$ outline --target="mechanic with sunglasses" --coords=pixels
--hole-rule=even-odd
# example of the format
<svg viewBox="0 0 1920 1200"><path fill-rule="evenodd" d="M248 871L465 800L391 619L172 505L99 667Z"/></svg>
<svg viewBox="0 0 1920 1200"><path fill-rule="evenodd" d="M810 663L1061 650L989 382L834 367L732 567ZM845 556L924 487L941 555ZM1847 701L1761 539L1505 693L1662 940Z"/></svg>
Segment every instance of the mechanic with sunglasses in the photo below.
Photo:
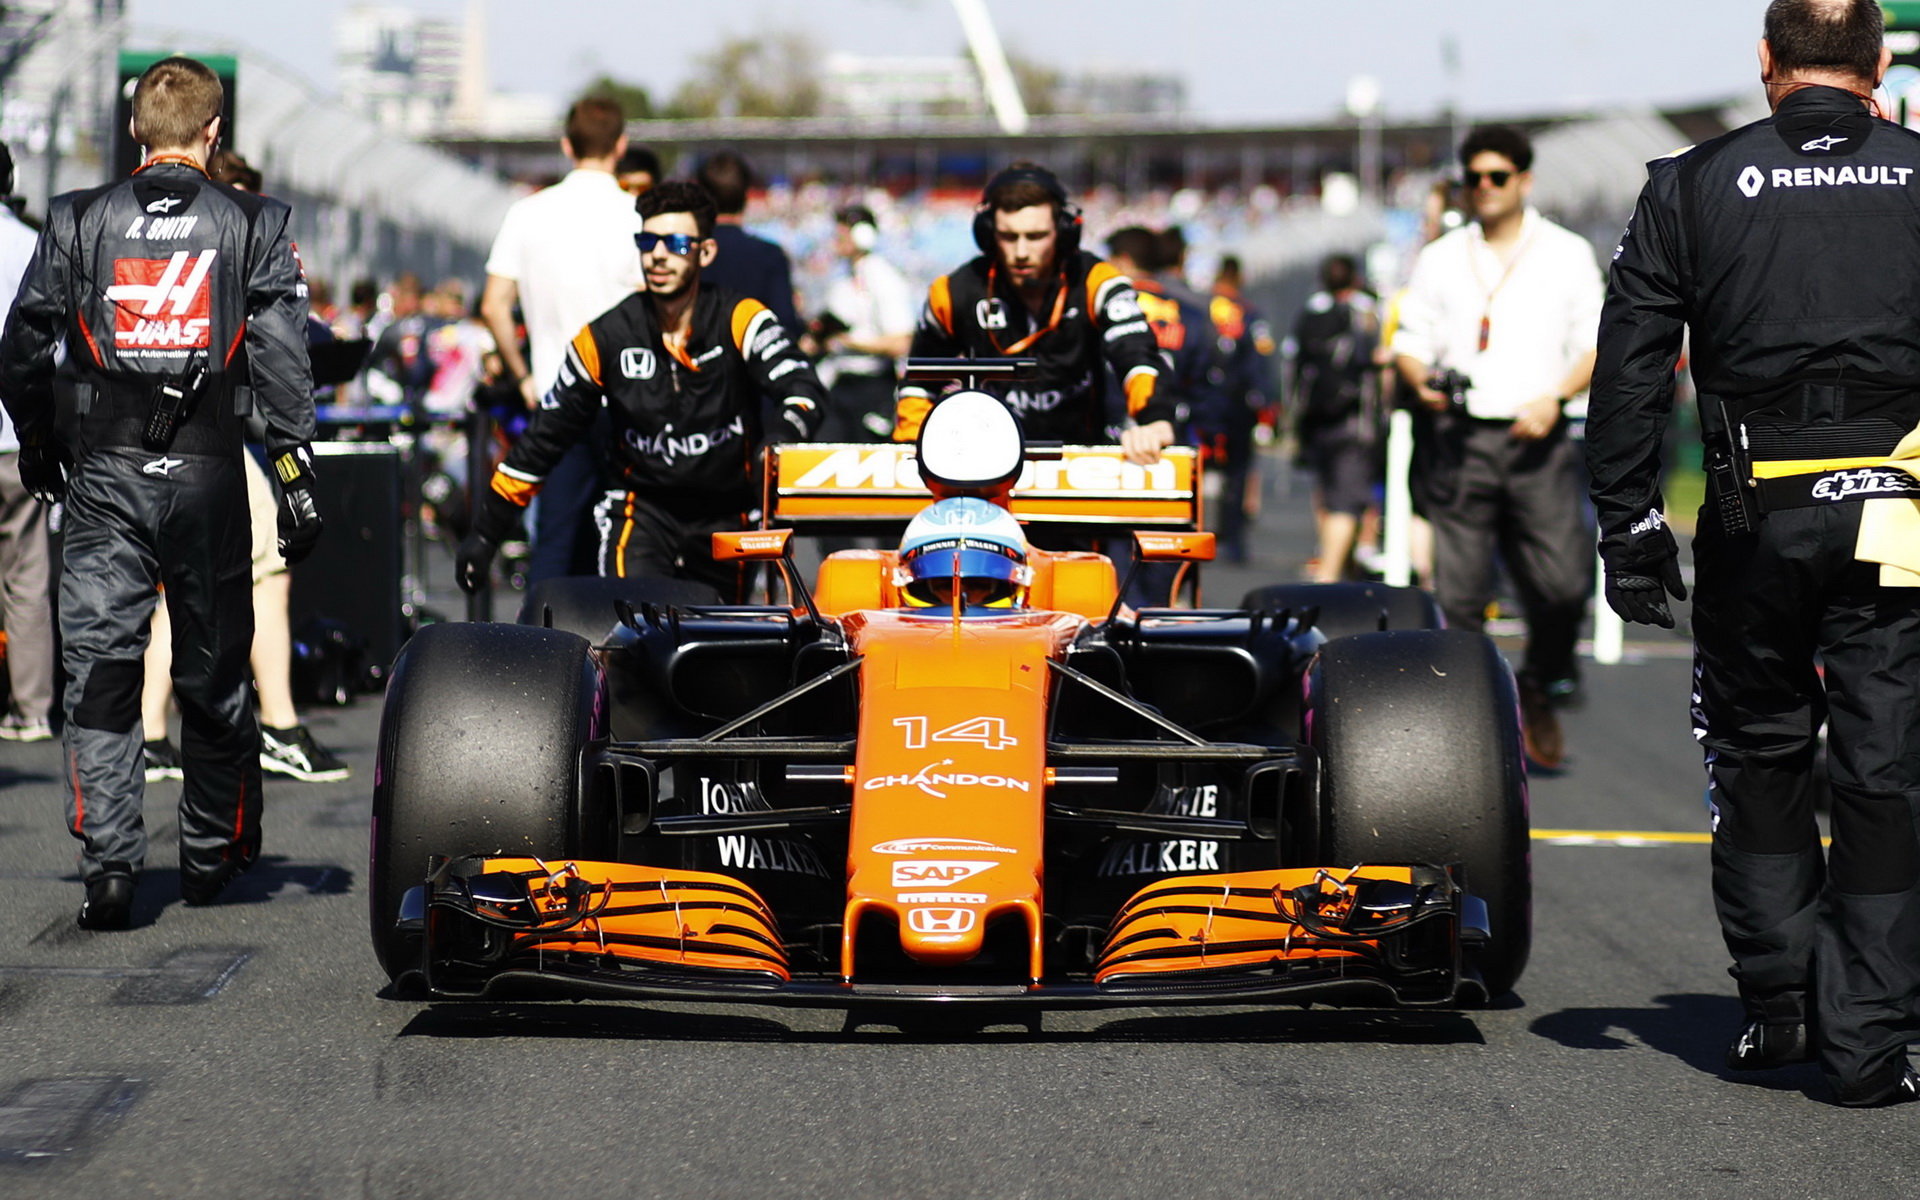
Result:
<svg viewBox="0 0 1920 1200"><path fill-rule="evenodd" d="M606 577L669 576L707 581L729 600L739 595L740 569L711 560L711 533L743 527L759 500L756 471L762 443L811 439L823 418L825 394L814 372L772 312L758 301L701 282L702 270L716 258L714 201L696 182L667 181L646 192L636 202L643 229L636 237L648 290L630 295L579 331L568 347L555 385L544 395L529 427L494 473L473 528L457 555L458 582L470 593L482 586L498 546L566 450L587 436L603 406L611 419L613 487L594 510L600 537L598 572ZM772 428L763 429L761 395L778 401Z"/></svg>
<svg viewBox="0 0 1920 1200"><path fill-rule="evenodd" d="M1119 440L1129 461L1151 464L1174 439L1175 406L1162 385L1164 361L1130 279L1114 267L1080 248L1083 219L1055 175L1034 163L1018 161L988 183L971 230L980 255L932 284L910 352L912 358L970 358L1033 357L1039 363L1036 377L989 388L1017 411L1027 438L1082 443L1106 442L1102 363L1123 383L1128 421ZM907 382L898 390L894 440L913 441L936 398L923 384Z"/></svg>
<svg viewBox="0 0 1920 1200"><path fill-rule="evenodd" d="M1920 139L1882 116L1872 94L1890 67L1881 6L1871 0L1777 0L1767 9L1758 61L1773 115L1651 165L1613 264L1589 422L1588 452L1609 604L1626 620L1672 627L1667 596L1686 597L1660 485L1661 449L1673 406L1675 364L1689 328L1709 487L1694 538L1694 734L1705 750L1714 902L1746 1016L1726 1058L1737 1072L1818 1060L1841 1106L1875 1106L1920 1100L1907 1046L1920 1038L1920 514L1913 455L1920 416ZM1832 847L1823 854L1816 809L1817 732L1825 719Z"/></svg>
<svg viewBox="0 0 1920 1200"><path fill-rule="evenodd" d="M1593 252L1586 240L1544 217L1529 204L1533 150L1525 133L1507 126L1488 126L1471 131L1459 150L1472 222L1424 247L1415 261L1391 347L1400 376L1434 417L1428 513L1434 536L1434 589L1450 627L1481 631L1493 596L1496 550L1520 594L1528 634L1518 680L1527 753L1538 766L1561 765L1564 743L1552 703L1576 686L1576 642L1591 585L1592 540L1583 511L1577 449L1569 436L1565 406L1588 389L1603 288ZM1456 376L1451 390L1434 386L1442 370Z"/></svg>

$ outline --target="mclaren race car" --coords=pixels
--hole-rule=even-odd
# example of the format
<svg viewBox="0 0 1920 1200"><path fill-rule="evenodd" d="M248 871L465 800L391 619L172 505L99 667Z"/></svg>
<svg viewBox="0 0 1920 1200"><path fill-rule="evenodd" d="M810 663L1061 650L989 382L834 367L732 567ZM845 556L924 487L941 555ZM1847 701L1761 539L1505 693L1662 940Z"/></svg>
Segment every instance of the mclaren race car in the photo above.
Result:
<svg viewBox="0 0 1920 1200"><path fill-rule="evenodd" d="M1074 1007L1285 1002L1472 1004L1512 988L1529 957L1531 885L1524 771L1512 675L1485 636L1444 629L1424 592L1368 586L1284 585L1252 592L1239 608L1133 607L1112 559L1073 545L1091 532L1132 534L1134 573L1183 572L1212 554L1199 518L1198 462L1177 450L1149 468L1126 463L1116 447L1025 448L1013 413L984 391L960 390L934 407L917 445L787 446L772 453L763 529L715 536L715 556L782 575L788 604L730 605L670 580L552 580L530 595L520 623L437 624L421 630L397 661L382 716L372 831L372 940L383 968L400 987L436 997L591 996L849 1006L980 1003ZM809 583L793 563L794 532L890 528L902 549L832 552Z"/></svg>

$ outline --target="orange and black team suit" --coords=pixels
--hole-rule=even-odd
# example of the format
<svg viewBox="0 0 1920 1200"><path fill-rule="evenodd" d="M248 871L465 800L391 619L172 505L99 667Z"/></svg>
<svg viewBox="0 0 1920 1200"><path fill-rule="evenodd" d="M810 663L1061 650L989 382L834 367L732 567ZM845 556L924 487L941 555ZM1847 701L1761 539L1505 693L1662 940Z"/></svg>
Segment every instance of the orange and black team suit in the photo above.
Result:
<svg viewBox="0 0 1920 1200"><path fill-rule="evenodd" d="M1132 282L1109 263L1078 249L1063 253L1051 300L1037 313L1027 307L988 253L932 283L909 357L1036 358L1039 364L1034 378L987 387L1018 412L1027 438L1084 444L1109 441L1102 398L1103 365L1110 365L1122 385L1128 414L1140 425L1177 419L1173 402L1161 389L1162 358ZM914 440L935 396L926 387L910 383L899 389L894 440Z"/></svg>
<svg viewBox="0 0 1920 1200"><path fill-rule="evenodd" d="M587 435L603 405L611 418L613 441L608 450L615 486L595 509L600 541L598 569L603 577L676 576L709 582L729 598L737 594L737 567L711 561L710 533L740 528L758 502L755 468L763 443L810 439L824 415L824 389L777 319L759 302L716 287L704 287L693 302L692 327L683 347L664 337L646 293L636 292L582 329L570 345L555 385L543 398L528 428L495 472L477 518L475 531L495 542L503 539L566 450ZM762 430L761 394L779 399L777 426Z"/></svg>

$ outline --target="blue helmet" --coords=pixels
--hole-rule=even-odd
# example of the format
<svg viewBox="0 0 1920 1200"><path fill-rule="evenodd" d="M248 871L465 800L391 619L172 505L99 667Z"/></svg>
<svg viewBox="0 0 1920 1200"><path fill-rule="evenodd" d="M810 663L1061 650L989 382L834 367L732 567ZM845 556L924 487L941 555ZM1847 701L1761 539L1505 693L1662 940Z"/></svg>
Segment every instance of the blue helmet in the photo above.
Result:
<svg viewBox="0 0 1920 1200"><path fill-rule="evenodd" d="M1006 509L975 497L942 499L916 515L908 527L899 550L895 582L910 605L927 607L953 604L952 579L960 578L967 606L1012 607L1020 602L1031 579L1025 538L1018 521Z"/></svg>

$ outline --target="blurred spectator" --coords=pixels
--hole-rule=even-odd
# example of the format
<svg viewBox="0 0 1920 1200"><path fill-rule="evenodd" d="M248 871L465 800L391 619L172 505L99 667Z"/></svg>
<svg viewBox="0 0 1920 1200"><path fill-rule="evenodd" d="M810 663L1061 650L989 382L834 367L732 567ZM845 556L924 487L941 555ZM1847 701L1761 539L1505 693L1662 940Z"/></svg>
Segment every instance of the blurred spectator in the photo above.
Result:
<svg viewBox="0 0 1920 1200"><path fill-rule="evenodd" d="M659 157L651 149L644 147L629 147L620 158L615 169L615 175L621 189L636 199L657 184L662 173Z"/></svg>
<svg viewBox="0 0 1920 1200"><path fill-rule="evenodd" d="M765 304L791 333L797 336L806 326L797 317L791 265L787 253L780 245L748 233L743 226L744 213L753 177L748 162L734 151L721 150L707 156L698 166L695 179L712 195L719 216L714 236L719 248L713 264L703 272L707 283L724 287Z"/></svg>
<svg viewBox="0 0 1920 1200"><path fill-rule="evenodd" d="M481 312L510 378L517 380L529 410L556 384L569 342L591 321L643 286L636 238L642 225L632 197L622 191L614 173L627 148L622 110L609 99L590 97L574 103L567 116L560 147L574 167L560 182L516 202L508 211L489 255ZM588 529L592 508L607 488L605 469L593 446L603 439L591 437L573 444L552 468L531 518L533 545L527 571L529 584L554 576L591 573L595 538ZM524 314L530 362L522 356L513 317L516 302Z"/></svg>
<svg viewBox="0 0 1920 1200"><path fill-rule="evenodd" d="M1341 254L1328 257L1320 268L1321 289L1310 297L1293 328L1294 354L1291 405L1300 456L1315 477L1315 511L1318 545L1311 577L1317 582L1337 582L1349 576L1361 517L1374 501L1376 450L1379 432L1378 377L1375 356L1380 331L1374 298L1362 288L1355 258Z"/></svg>
<svg viewBox="0 0 1920 1200"><path fill-rule="evenodd" d="M377 404L417 407L431 378L431 363L425 353L425 337L431 321L424 308L421 281L412 272L404 272L389 286L387 307L369 323L369 333L375 341L365 369L366 389L370 399Z"/></svg>
<svg viewBox="0 0 1920 1200"><path fill-rule="evenodd" d="M5 409L0 408L0 623L6 631L6 664L10 689L6 711L0 718L0 739L27 742L50 740L54 679L54 650L46 505L25 490L19 472L20 442ZM0 203L0 311L9 311L37 241L36 234L17 219L11 207ZM0 141L0 201L12 196L14 165L8 146Z"/></svg>
<svg viewBox="0 0 1920 1200"><path fill-rule="evenodd" d="M828 291L825 310L812 322L802 347L822 358L817 370L828 389L828 414L818 437L829 442L883 442L891 439L896 361L908 352L916 322L914 294L901 272L875 251L879 236L876 215L864 205L850 205L837 211L835 249L845 267Z"/></svg>
<svg viewBox="0 0 1920 1200"><path fill-rule="evenodd" d="M1220 493L1214 506L1223 557L1230 562L1245 562L1247 527L1258 510L1259 485L1254 434L1272 416L1272 361L1277 347L1267 320L1243 298L1240 259L1231 255L1221 258L1207 307L1213 327L1214 346L1208 362L1209 384L1223 396L1225 420Z"/></svg>

